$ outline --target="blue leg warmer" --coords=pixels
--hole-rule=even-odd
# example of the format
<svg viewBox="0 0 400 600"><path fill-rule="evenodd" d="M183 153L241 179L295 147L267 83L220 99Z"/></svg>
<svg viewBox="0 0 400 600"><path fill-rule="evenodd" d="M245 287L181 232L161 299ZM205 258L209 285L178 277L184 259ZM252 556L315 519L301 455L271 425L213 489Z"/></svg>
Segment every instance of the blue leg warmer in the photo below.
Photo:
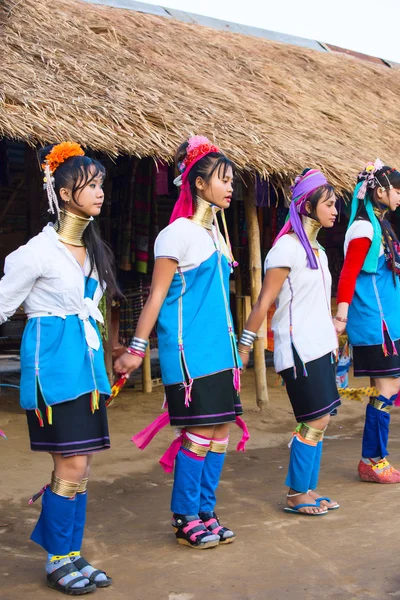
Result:
<svg viewBox="0 0 400 600"><path fill-rule="evenodd" d="M55 494L47 487L42 498L42 510L38 521L31 535L30 539L40 545L49 553L55 555L68 555L70 551L75 519L76 505L77 507L76 496L72 499Z"/></svg>
<svg viewBox="0 0 400 600"><path fill-rule="evenodd" d="M323 442L322 440L317 443L313 468L312 470L309 489L313 490L317 489L319 476L322 454L323 446Z"/></svg>
<svg viewBox="0 0 400 600"><path fill-rule="evenodd" d="M383 458L389 454L387 448L389 433L390 413L384 411L376 408L372 405L368 403L366 410L366 416L362 444L362 456L365 458L374 458L378 457ZM393 395L389 400L381 395L375 399L384 403L382 408L392 405L398 395Z"/></svg>
<svg viewBox="0 0 400 600"><path fill-rule="evenodd" d="M76 496L76 508L75 515L72 538L71 541L70 552L77 552L81 550L83 538L86 519L86 513L88 496L86 491L83 493L78 493Z"/></svg>
<svg viewBox="0 0 400 600"><path fill-rule="evenodd" d="M175 460L174 482L173 486L171 502L171 511L176 514L185 515L197 515L199 510L200 502L200 495L202 474L205 461L188 452L181 447Z"/></svg>
<svg viewBox="0 0 400 600"><path fill-rule="evenodd" d="M213 511L216 503L216 492L219 482L225 459L226 453L218 453L209 451L205 459L201 482L200 508L200 512L206 512Z"/></svg>
<svg viewBox="0 0 400 600"><path fill-rule="evenodd" d="M285 483L286 486L297 492L301 492L305 493L310 489L312 476L317 450L317 445L310 445L299 440L296 435L292 439L289 465L288 472Z"/></svg>

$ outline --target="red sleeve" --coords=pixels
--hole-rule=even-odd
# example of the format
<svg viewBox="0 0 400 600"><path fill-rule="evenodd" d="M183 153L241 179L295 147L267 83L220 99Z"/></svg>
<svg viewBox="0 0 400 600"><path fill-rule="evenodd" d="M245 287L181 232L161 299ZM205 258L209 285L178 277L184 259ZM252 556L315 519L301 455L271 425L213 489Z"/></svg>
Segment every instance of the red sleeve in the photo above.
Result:
<svg viewBox="0 0 400 600"><path fill-rule="evenodd" d="M349 245L339 279L337 295L337 303L345 302L350 304L353 298L357 278L361 270L368 252L371 245L371 239L364 237L352 240Z"/></svg>

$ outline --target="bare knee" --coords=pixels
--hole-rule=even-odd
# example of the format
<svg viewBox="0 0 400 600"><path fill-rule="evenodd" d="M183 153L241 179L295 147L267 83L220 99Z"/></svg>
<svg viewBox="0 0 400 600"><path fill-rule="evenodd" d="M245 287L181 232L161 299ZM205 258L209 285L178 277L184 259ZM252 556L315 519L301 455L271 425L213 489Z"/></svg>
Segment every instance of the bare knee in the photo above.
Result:
<svg viewBox="0 0 400 600"><path fill-rule="evenodd" d="M307 421L307 423L306 424L315 429L322 430L326 429L329 423L330 419L330 415L328 414L318 419L311 421Z"/></svg>
<svg viewBox="0 0 400 600"><path fill-rule="evenodd" d="M377 378L373 380L373 384L383 396L388 399L397 394L400 390L400 378L395 378L392 377L388 378Z"/></svg>
<svg viewBox="0 0 400 600"><path fill-rule="evenodd" d="M67 481L79 483L86 475L88 471L88 461L86 455L81 456L63 457L59 455L53 455L54 465L54 472L56 476Z"/></svg>
<svg viewBox="0 0 400 600"><path fill-rule="evenodd" d="M214 425L210 426L203 426L185 427L186 431L195 435L202 436L206 438L212 439L214 437L214 433L215 427Z"/></svg>
<svg viewBox="0 0 400 600"><path fill-rule="evenodd" d="M230 423L226 423L224 424L217 425L215 426L214 435L214 439L224 439L228 437L230 432Z"/></svg>

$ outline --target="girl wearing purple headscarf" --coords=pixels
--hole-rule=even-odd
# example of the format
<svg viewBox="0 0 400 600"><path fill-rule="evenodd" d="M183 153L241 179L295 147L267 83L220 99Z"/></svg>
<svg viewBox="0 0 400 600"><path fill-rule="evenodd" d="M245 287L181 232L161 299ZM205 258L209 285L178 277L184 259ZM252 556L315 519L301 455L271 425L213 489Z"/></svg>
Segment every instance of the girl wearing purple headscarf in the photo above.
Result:
<svg viewBox="0 0 400 600"><path fill-rule="evenodd" d="M332 228L337 216L335 192L320 171L307 169L297 178L293 187L289 219L278 236L265 261L265 277L262 290L247 322L239 343L239 349L244 367L248 362L250 348L271 305L275 302L277 309L272 322L275 343L274 356L275 370L283 377L295 417L298 423L292 437L290 461L286 483L289 488L285 511L311 516L320 516L339 507L338 503L316 493L322 453L322 440L332 412L341 404L336 386L334 356L338 344L330 310L331 290L331 277L325 252L316 239L321 227Z"/></svg>

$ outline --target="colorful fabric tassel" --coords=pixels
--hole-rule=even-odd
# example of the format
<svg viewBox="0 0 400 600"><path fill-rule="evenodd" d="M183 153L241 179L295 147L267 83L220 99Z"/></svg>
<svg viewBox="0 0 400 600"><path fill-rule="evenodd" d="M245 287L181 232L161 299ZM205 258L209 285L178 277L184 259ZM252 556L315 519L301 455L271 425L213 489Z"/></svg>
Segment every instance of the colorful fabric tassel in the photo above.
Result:
<svg viewBox="0 0 400 600"><path fill-rule="evenodd" d="M7 437L3 431L1 429L0 431L0 437L2 437L6 439L7 439Z"/></svg>
<svg viewBox="0 0 400 600"><path fill-rule="evenodd" d="M90 402L91 406L91 410L92 414L97 410L99 409L99 401L100 395L98 390L97 389L91 392L91 400Z"/></svg>
<svg viewBox="0 0 400 600"><path fill-rule="evenodd" d="M116 381L112 387L110 397L106 400L105 404L107 408L109 406L113 403L115 398L119 393L126 383L128 379L127 375L123 375Z"/></svg>
<svg viewBox="0 0 400 600"><path fill-rule="evenodd" d="M49 425L52 425L52 406L46 406L46 413L47 421Z"/></svg>
<svg viewBox="0 0 400 600"><path fill-rule="evenodd" d="M44 423L42 413L40 409L38 408L36 408L35 411L35 413L38 419L40 427L44 427Z"/></svg>

